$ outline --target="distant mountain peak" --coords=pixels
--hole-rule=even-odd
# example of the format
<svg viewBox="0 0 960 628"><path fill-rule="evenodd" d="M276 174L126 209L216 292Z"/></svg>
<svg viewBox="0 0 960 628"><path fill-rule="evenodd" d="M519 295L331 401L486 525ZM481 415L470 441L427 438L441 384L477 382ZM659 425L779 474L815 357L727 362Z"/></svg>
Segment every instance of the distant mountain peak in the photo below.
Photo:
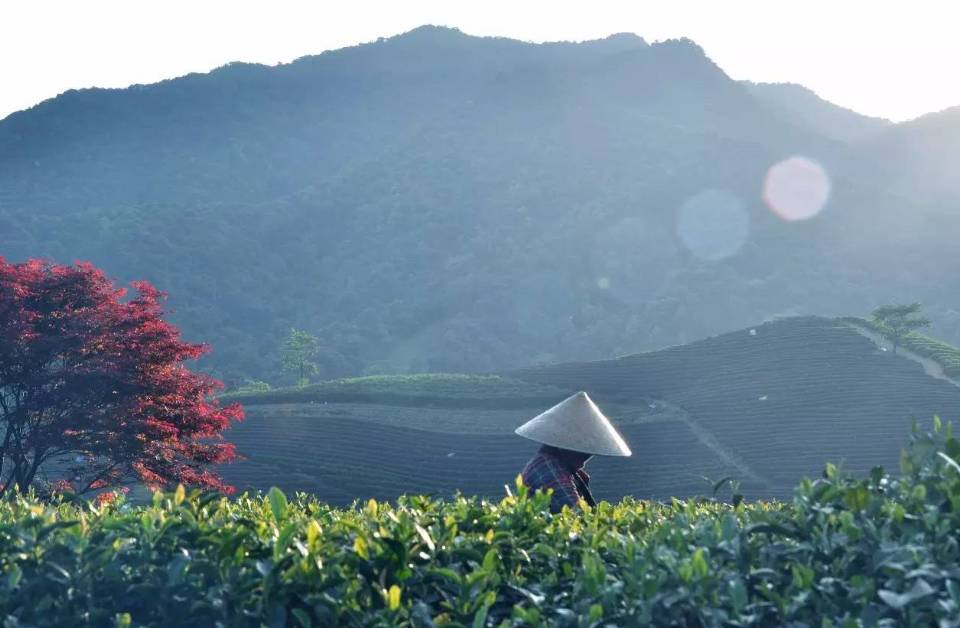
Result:
<svg viewBox="0 0 960 628"><path fill-rule="evenodd" d="M631 42L637 44L646 44L645 39L634 33L628 32L617 32L619 33L614 33L602 39L609 41L618 41Z"/></svg>
<svg viewBox="0 0 960 628"><path fill-rule="evenodd" d="M415 39L426 41L435 41L439 39L449 39L447 40L470 38L471 36L462 32L459 28L432 24L425 24L386 39L392 40Z"/></svg>
<svg viewBox="0 0 960 628"><path fill-rule="evenodd" d="M693 40L685 37L680 38L674 38L658 41L652 44L653 48L663 51L670 51L676 54L685 54L692 57L694 56L699 57L709 58L705 50Z"/></svg>
<svg viewBox="0 0 960 628"><path fill-rule="evenodd" d="M642 37L634 33L626 32L615 33L601 39L586 43L601 43L610 47L614 47L623 49L634 48L642 48L649 47L649 43Z"/></svg>
<svg viewBox="0 0 960 628"><path fill-rule="evenodd" d="M378 40L393 42L412 41L431 44L455 42L463 42L468 40L509 42L519 44L535 45L533 42L509 37L473 35L463 32L459 28L439 25L425 24L395 36ZM648 42L638 34L627 32L619 32L601 38L578 41L553 41L543 42L547 45L570 45L601 46L616 50L628 49L649 46Z"/></svg>
<svg viewBox="0 0 960 628"><path fill-rule="evenodd" d="M942 110L928 113L907 121L903 124L911 124L918 123L922 124L937 123L951 121L955 122L960 120L960 106L954 106Z"/></svg>
<svg viewBox="0 0 960 628"><path fill-rule="evenodd" d="M781 91L782 93L819 101L837 108L843 109L864 117L869 117L880 122L891 123L887 119L874 116L867 116L848 108L829 101L814 90L801 84L793 82L762 82L740 81L749 87L774 91L775 90Z"/></svg>
<svg viewBox="0 0 960 628"><path fill-rule="evenodd" d="M725 78L729 78L724 70L715 63L701 46L691 39L683 37L654 42L649 49L660 62L671 64L676 64L675 69L704 71L714 74L720 74Z"/></svg>

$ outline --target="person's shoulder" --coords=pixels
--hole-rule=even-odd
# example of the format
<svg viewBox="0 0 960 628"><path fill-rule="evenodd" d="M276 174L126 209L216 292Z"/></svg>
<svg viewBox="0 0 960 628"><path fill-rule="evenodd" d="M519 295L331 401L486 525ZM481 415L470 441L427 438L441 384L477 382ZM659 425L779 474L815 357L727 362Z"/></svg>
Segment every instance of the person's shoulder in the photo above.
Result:
<svg viewBox="0 0 960 628"><path fill-rule="evenodd" d="M540 451L528 460L524 467L524 472L531 471L549 466L549 461Z"/></svg>

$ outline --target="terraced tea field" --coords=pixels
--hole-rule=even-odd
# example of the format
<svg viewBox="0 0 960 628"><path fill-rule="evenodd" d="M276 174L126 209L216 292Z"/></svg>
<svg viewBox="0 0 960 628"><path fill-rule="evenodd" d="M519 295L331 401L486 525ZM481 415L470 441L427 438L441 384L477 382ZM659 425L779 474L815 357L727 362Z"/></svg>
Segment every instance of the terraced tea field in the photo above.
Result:
<svg viewBox="0 0 960 628"><path fill-rule="evenodd" d="M221 469L227 479L241 488L267 488L274 484L288 491L307 490L334 504L371 497L388 499L407 492L447 495L459 490L468 494L500 495L537 446L512 434L514 427L576 390L588 390L621 430L635 452L630 459L596 459L589 464L597 497L614 500L626 495L664 499L710 492L708 478L737 477L747 497L786 497L801 476L816 475L828 460L860 473L879 463L894 469L913 417L928 421L935 412L947 419L960 415L960 388L926 375L920 365L884 352L843 322L819 318L793 318L669 349L611 360L524 369L502 377L460 376L425 376L359 379L319 385L311 389L243 396L249 419L228 434L248 460Z"/></svg>
<svg viewBox="0 0 960 628"><path fill-rule="evenodd" d="M901 445L913 417L928 422L934 413L954 420L960 413L960 388L926 375L919 364L879 350L873 343L842 322L812 317L782 320L675 348L608 361L550 366L514 374L517 378L560 386L578 384L600 398L614 399L624 404L650 397L666 399L687 411L690 420L713 437L720 448L732 454L765 483L770 495L784 497L800 476L816 474L825 461L833 461L854 472L865 472L875 465L896 466Z"/></svg>
<svg viewBox="0 0 960 628"><path fill-rule="evenodd" d="M406 491L448 495L459 489L468 494L501 495L505 484L509 484L537 446L511 434L516 425L538 412L542 407L505 410L462 410L370 404L310 403L248 406L248 420L231 430L231 438L249 459L222 469L229 480L239 486L261 488L274 484L288 491L311 491L334 503L347 503L355 496L388 499ZM666 491L697 492L707 485L700 475L716 476L733 470L710 452L668 406L649 408L649 402L641 408L623 408L618 422L630 442L661 442L669 440L699 456L695 474L667 451L651 452L643 458L643 473L625 472L622 461L598 460L590 467L597 472L597 493L612 498L623 494L654 495L640 477L652 479Z"/></svg>

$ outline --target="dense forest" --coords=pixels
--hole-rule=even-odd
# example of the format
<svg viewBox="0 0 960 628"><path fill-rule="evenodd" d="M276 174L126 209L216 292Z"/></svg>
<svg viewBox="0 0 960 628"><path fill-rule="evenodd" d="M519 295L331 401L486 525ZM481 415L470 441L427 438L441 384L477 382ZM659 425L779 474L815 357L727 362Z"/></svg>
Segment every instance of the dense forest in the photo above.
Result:
<svg viewBox="0 0 960 628"><path fill-rule="evenodd" d="M122 282L143 277L169 293L173 319L191 340L210 342L215 349L203 366L234 385L250 378L280 381L278 349L292 326L320 337L320 377L412 371L483 371L565 360L600 358L677 344L781 315L863 313L884 302L924 301L934 335L960 343L960 310L955 235L960 227L960 181L952 173L960 140L960 109L896 125L835 107L801 87L742 83L729 78L689 39L650 44L631 34L582 43L531 44L507 39L470 37L454 29L423 27L401 36L309 57L275 67L235 63L211 72L128 89L71 91L0 121L0 255L14 262L30 257L92 261ZM797 154L821 164L831 181L830 195L822 213L793 223L777 217L763 201L764 178L772 165ZM682 217L703 207L717 223L706 233L685 234ZM719 233L733 241L704 253L696 243Z"/></svg>

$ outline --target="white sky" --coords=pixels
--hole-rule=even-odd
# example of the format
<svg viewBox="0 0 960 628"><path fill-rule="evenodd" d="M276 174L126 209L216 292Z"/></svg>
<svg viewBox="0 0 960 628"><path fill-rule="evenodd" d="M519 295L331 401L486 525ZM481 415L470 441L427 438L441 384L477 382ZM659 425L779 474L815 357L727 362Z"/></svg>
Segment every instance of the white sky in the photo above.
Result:
<svg viewBox="0 0 960 628"><path fill-rule="evenodd" d="M760 81L788 81L804 84L829 100L867 114L902 120L960 104L960 38L957 33L960 3L953 0L661 0L655 1L427 0L271 1L215 0L0 0L0 118L71 88L95 86L118 87L164 79L238 60L272 64L402 32L426 23L455 26L470 34L506 36L530 41L595 39L616 32L634 32L650 41L685 36L694 40L733 78Z"/></svg>

